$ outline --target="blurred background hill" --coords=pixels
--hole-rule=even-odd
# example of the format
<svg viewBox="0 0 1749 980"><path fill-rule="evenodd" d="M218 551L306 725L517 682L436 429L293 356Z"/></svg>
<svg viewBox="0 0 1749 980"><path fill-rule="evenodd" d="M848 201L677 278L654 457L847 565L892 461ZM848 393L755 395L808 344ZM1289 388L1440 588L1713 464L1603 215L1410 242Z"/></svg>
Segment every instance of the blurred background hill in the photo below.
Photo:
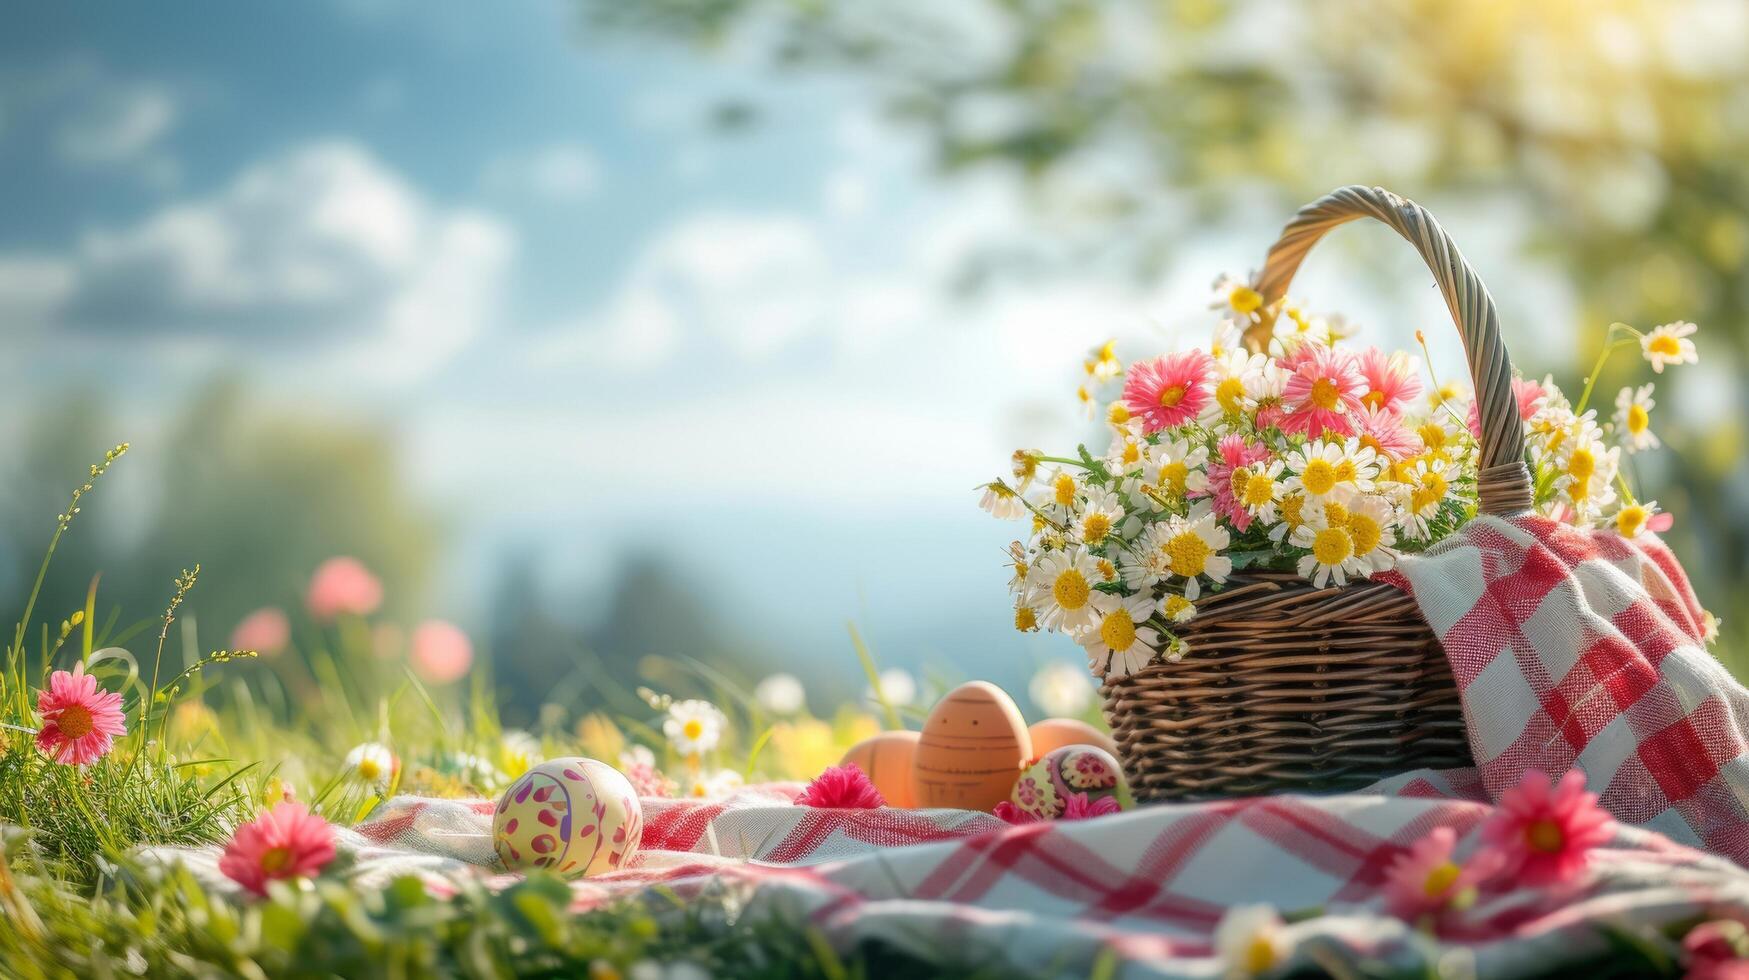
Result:
<svg viewBox="0 0 1749 980"><path fill-rule="evenodd" d="M1749 314L1749 8L1727 0L1503 3L985 0L963 3L731 0L477 4L335 0L297 8L13 6L0 41L0 595L19 606L66 492L113 442L135 445L87 505L47 586L44 608L58 618L81 603L92 570L130 620L161 609L177 569L203 564L191 615L212 647L257 606L296 608L311 570L328 555L355 555L383 579L389 619L453 618L473 634L514 717L556 697L579 709L620 696L668 657L695 656L749 679L782 666L830 698L862 689L845 624L856 620L885 664L989 677L1018 692L1038 664L1079 657L1068 642L1012 633L1003 591L1002 530L977 511L972 487L1001 471L1010 450L1086 437L1071 396L1081 354L1112 336L1125 357L1207 338L1207 282L1254 267L1293 207L1339 183L1382 183L1432 207L1492 286L1520 369L1574 386L1611 320L1700 322L1701 366L1659 378L1661 451L1635 460L1677 523L1670 537L1729 632L1749 578L1749 485L1742 378ZM1401 347L1422 327L1449 374L1462 359L1412 252L1380 230L1353 228L1313 256L1295 292L1360 320L1366 338Z"/></svg>

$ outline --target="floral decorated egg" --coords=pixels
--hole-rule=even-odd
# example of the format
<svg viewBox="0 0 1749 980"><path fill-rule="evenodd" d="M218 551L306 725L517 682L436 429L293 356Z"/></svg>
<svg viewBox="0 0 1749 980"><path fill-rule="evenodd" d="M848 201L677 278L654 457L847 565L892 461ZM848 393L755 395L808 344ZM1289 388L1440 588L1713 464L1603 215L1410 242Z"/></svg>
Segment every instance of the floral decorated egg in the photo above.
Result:
<svg viewBox="0 0 1749 980"><path fill-rule="evenodd" d="M641 807L635 791L624 775L606 763L584 758L559 758L535 765L514 782L497 804L493 822L494 849L505 866L513 870L545 868L567 876L585 876L618 869L633 856L640 842L643 826Z"/></svg>
<svg viewBox="0 0 1749 980"><path fill-rule="evenodd" d="M1026 768L1014 785L1010 800L1015 807L1037 818L1051 820L1068 817L1086 817L1129 808L1133 802L1119 763L1111 754L1096 746L1068 745L1052 750Z"/></svg>

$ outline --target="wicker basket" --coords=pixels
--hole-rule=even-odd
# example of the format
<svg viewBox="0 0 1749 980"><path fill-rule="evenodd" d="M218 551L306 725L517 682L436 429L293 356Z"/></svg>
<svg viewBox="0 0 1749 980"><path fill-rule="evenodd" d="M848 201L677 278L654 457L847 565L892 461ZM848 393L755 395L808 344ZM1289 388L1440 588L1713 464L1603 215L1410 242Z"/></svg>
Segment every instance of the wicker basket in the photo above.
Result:
<svg viewBox="0 0 1749 980"><path fill-rule="evenodd" d="M1191 800L1296 791L1337 791L1357 788L1412 768L1472 765L1457 689L1439 642L1408 595L1384 583L1357 581L1345 587L1318 589L1291 572L1237 574L1225 588L1198 601L1198 615L1180 631L1194 652L1177 664L1157 663L1103 686L1104 710L1138 800ZM1271 333L1273 316L1306 252L1332 227L1367 216L1387 224L1417 248L1430 269L1462 334L1481 423L1479 507L1485 513L1507 515L1528 509L1532 500L1522 426L1511 391L1511 364L1499 336L1496 311L1489 293L1435 220L1421 207L1380 188L1351 185L1305 207L1283 230L1255 284L1264 299L1264 320L1246 333L1246 345L1260 351Z"/></svg>

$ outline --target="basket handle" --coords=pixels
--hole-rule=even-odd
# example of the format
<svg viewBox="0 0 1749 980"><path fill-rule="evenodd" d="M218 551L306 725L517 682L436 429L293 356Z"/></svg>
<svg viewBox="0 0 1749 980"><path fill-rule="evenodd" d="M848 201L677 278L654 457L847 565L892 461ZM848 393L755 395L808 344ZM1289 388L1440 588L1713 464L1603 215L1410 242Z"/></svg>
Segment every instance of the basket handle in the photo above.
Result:
<svg viewBox="0 0 1749 980"><path fill-rule="evenodd" d="M1513 367L1500 336L1496 306L1483 283L1433 216L1420 206L1382 188L1351 185L1336 190L1299 210L1271 248L1253 287L1263 296L1262 320L1245 331L1244 342L1253 352L1261 352L1268 342L1286 290L1306 254L1330 229L1358 218L1371 217L1381 221L1415 246L1432 273L1461 335L1475 389L1482 437L1478 478L1480 511L1503 516L1530 510L1534 501L1530 473L1524 462L1524 431L1511 384Z"/></svg>

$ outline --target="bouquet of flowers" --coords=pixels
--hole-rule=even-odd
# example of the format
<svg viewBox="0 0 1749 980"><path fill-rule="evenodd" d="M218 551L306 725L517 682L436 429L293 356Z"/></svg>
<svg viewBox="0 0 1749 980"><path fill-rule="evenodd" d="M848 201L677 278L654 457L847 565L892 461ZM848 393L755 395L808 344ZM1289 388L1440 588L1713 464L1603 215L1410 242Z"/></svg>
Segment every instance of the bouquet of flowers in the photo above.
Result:
<svg viewBox="0 0 1749 980"><path fill-rule="evenodd" d="M1032 518L1030 538L1011 545L1016 628L1067 632L1083 645L1096 676L1129 676L1159 656L1175 663L1189 651L1178 629L1196 615L1196 600L1248 569L1298 573L1317 587L1339 587L1393 567L1400 554L1424 551L1476 515L1478 420L1471 398L1430 374L1424 385L1420 360L1406 352L1344 344L1353 331L1340 316L1312 316L1296 303L1265 311L1261 294L1240 280L1222 277L1213 308L1224 311L1210 347L1170 353L1123 367L1109 343L1087 356L1079 396L1091 417L1102 409L1112 440L1100 456L1082 445L1073 458L1024 449L1013 453L1011 477L982 486L984 509L1004 519ZM1577 402L1571 402L1550 379L1513 381L1539 513L1579 526L1608 525L1627 537L1669 526L1655 501L1638 500L1621 468L1622 456L1658 446L1649 424L1654 385L1622 388L1608 420L1590 406L1593 383L1611 353L1636 344L1654 372L1696 360L1692 323L1678 322L1644 331L1614 323ZM1122 381L1114 401L1106 391Z"/></svg>

